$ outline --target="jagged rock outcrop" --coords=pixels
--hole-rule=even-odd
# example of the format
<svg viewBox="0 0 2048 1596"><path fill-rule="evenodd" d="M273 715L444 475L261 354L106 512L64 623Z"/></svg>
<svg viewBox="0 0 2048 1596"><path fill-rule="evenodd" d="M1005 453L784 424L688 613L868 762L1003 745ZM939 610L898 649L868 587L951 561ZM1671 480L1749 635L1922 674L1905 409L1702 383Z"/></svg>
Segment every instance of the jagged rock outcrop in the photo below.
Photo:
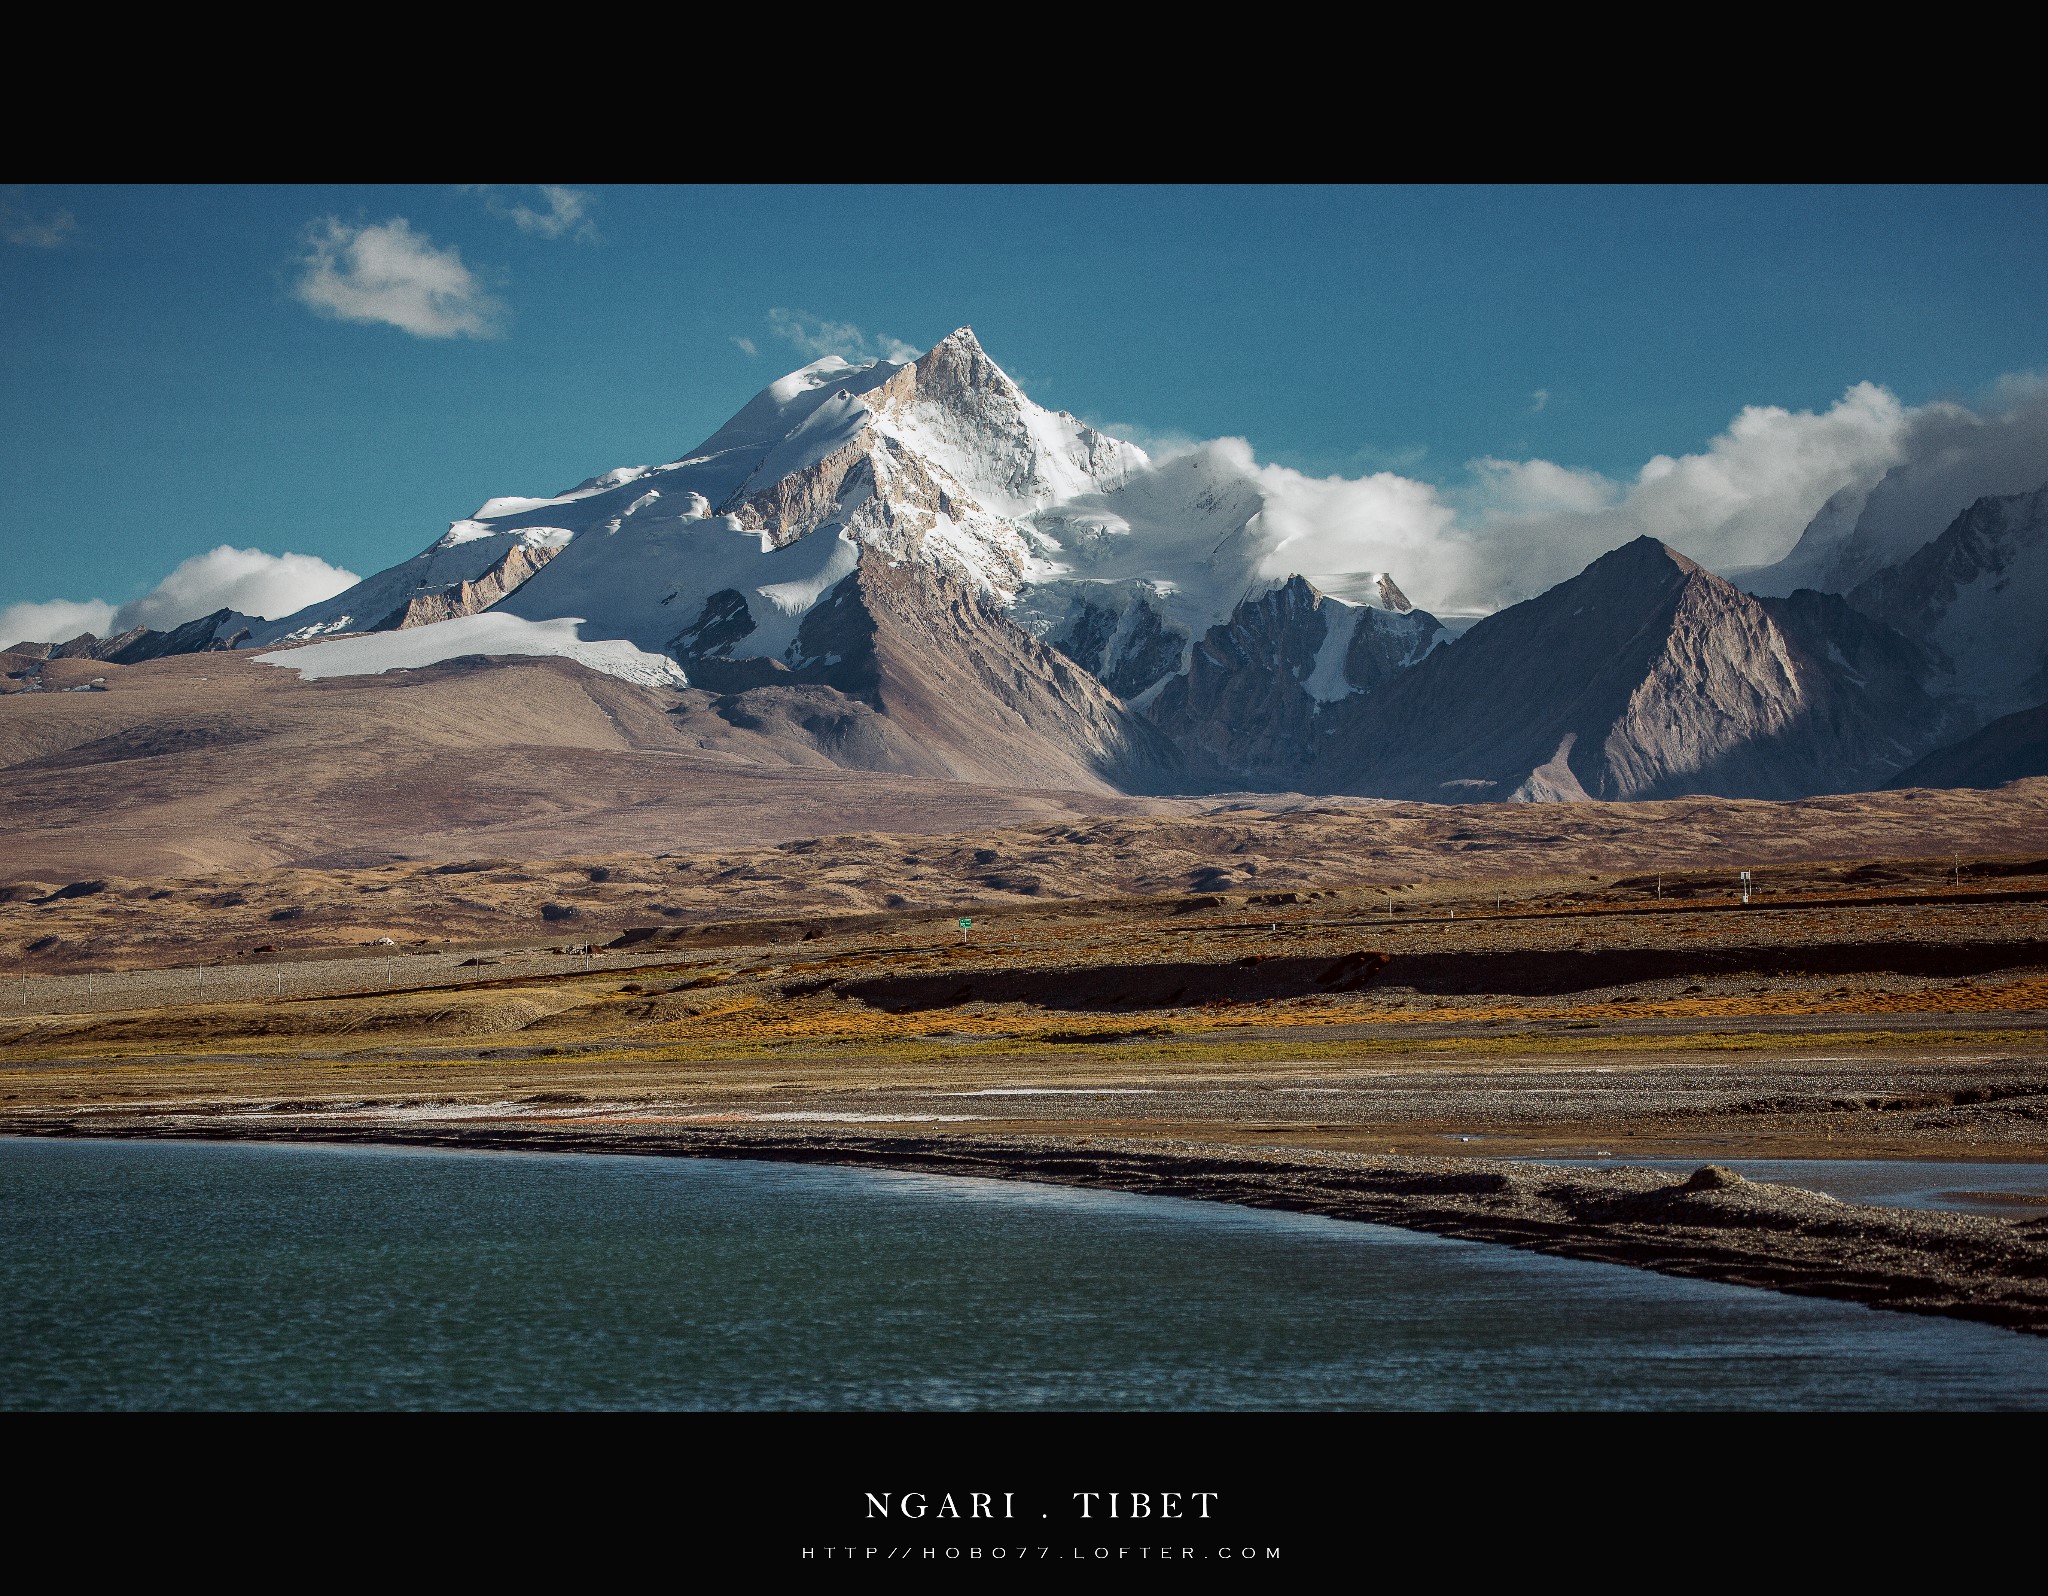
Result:
<svg viewBox="0 0 2048 1596"><path fill-rule="evenodd" d="M1392 797L1531 800L1649 798L1696 792L1776 798L1873 785L1932 746L1945 711L1918 683L1925 658L1903 639L1854 615L1838 600L1817 593L1769 603L1750 597L1653 539L1641 538L1596 560L1579 577L1486 619L1371 694L1335 707L1333 731L1311 776L1317 788Z"/></svg>
<svg viewBox="0 0 2048 1596"><path fill-rule="evenodd" d="M90 659L125 665L168 656L234 649L249 638L254 619L224 608L164 632L138 625L104 639L88 632L58 644L17 644L8 652L19 653L41 650L39 657L49 659Z"/></svg>
<svg viewBox="0 0 2048 1596"><path fill-rule="evenodd" d="M473 614L487 609L522 585L558 552L558 548L544 544L515 543L475 579L463 579L448 587L416 591L381 621L364 629L378 631L401 630Z"/></svg>
<svg viewBox="0 0 2048 1596"><path fill-rule="evenodd" d="M336 595L278 619L255 621L243 647L262 647L344 634L414 628L483 611L517 591L572 539L569 528L532 523L533 517L513 526L499 526L484 513L509 503L524 506L560 503L607 491L600 479L554 501L493 500L472 517L455 520L438 540L415 556L364 579Z"/></svg>
<svg viewBox="0 0 2048 1596"><path fill-rule="evenodd" d="M1916 553L1862 581L1847 594L1850 605L1939 652L1943 686L1968 700L1980 721L1996 718L2048 699L2048 484L2024 494L1980 497Z"/></svg>
<svg viewBox="0 0 2048 1596"><path fill-rule="evenodd" d="M105 639L88 632L52 646L47 657L54 659L101 659L106 651L116 650L142 638L149 629L142 627L134 627Z"/></svg>
<svg viewBox="0 0 2048 1596"><path fill-rule="evenodd" d="M1134 701L1184 667L1191 641L1187 633L1164 616L1145 584L1089 584L1072 589L1066 613L1044 639L1124 698Z"/></svg>
<svg viewBox="0 0 2048 1596"><path fill-rule="evenodd" d="M1341 701L1372 692L1425 656L1443 632L1435 617L1412 609L1389 580L1386 590L1404 607L1400 611L1353 604L1325 595L1298 575L1244 600L1226 624L1212 627L1191 651L1187 670L1168 679L1143 711L1189 758L1191 773L1218 784L1296 786L1314 769L1321 745L1339 723L1325 712Z"/></svg>
<svg viewBox="0 0 2048 1596"><path fill-rule="evenodd" d="M681 663L693 684L714 692L735 692L772 682L788 673L785 662L767 657L734 654L758 630L745 594L731 587L709 594L695 620L669 641L668 650Z"/></svg>

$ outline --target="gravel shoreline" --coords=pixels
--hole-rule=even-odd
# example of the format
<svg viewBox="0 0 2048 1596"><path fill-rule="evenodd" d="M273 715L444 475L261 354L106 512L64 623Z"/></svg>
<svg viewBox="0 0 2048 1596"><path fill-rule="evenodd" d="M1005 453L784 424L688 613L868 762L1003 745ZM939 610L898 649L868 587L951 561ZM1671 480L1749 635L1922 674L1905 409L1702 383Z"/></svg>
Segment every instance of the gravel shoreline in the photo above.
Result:
<svg viewBox="0 0 2048 1596"><path fill-rule="evenodd" d="M1220 1202L1380 1224L1688 1277L1850 1301L1896 1311L1963 1318L2048 1336L2048 1218L2016 1220L1851 1204L1795 1187L1750 1181L1711 1164L1687 1176L1629 1166L1582 1168L1521 1162L1253 1149L1124 1140L960 1133L933 1135L659 1125L333 1123L250 1123L247 1117L181 1113L148 1117L43 1115L0 1118L0 1135L312 1142L489 1150L765 1159L1028 1181Z"/></svg>

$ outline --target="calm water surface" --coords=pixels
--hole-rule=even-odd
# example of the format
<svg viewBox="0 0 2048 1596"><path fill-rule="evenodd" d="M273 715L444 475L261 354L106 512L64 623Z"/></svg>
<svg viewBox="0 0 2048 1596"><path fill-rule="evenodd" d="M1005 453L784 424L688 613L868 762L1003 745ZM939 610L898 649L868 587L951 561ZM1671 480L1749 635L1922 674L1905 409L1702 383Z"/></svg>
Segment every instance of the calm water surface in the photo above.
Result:
<svg viewBox="0 0 2048 1596"><path fill-rule="evenodd" d="M995 1182L746 1162L322 1147L0 1139L0 1408L771 1408L2048 1407L2048 1340L1354 1224L1200 1203Z"/></svg>

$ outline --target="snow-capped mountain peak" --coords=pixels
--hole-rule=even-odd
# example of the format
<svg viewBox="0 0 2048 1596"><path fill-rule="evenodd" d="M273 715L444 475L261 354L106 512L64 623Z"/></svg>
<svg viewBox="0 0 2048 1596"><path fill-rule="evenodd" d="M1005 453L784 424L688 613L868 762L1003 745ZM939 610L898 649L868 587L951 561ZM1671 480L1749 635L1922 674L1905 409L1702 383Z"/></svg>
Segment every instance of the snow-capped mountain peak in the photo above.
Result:
<svg viewBox="0 0 2048 1596"><path fill-rule="evenodd" d="M559 494L497 496L457 522L425 553L320 606L267 627L257 644L466 614L482 603L533 622L578 616L586 640L619 639L690 665L713 636L722 661L756 658L790 667L802 618L867 557L931 568L1006 610L1020 625L1135 695L1183 666L1193 639L1273 581L1262 573L1264 496L1240 452L1214 446L1154 463L1141 447L1033 402L963 326L914 360L853 363L829 355L771 382L701 444L668 464L606 470ZM1343 597L1400 614L1409 607L1390 577L1374 572L1344 585ZM1079 634L1115 636L1116 661L1089 660L1068 645Z"/></svg>

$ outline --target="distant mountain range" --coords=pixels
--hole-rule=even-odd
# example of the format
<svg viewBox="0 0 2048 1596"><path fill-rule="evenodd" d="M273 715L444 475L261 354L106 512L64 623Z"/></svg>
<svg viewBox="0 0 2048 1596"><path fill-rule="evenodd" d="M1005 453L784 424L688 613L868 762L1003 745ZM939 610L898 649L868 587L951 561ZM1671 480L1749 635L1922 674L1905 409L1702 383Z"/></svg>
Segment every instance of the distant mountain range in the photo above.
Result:
<svg viewBox="0 0 2048 1596"><path fill-rule="evenodd" d="M668 465L614 469L555 496L493 498L416 556L299 613L271 621L222 611L173 630L15 645L16 662L56 657L124 663L231 649L332 680L458 658L561 654L632 683L693 726L713 717L794 761L1010 787L1150 792L1303 791L1444 801L1662 798L1696 792L1780 799L1897 783L2048 773L2036 709L2048 696L2048 461L2026 491L1950 506L1948 523L1911 537L1900 505L1939 501L1939 482L1830 503L1782 564L1731 584L1649 537L1610 551L1569 581L1452 635L1380 571L1347 578L1345 598L1267 568L1259 482L1212 450L1164 459L1033 403L962 328L914 362L819 360L769 386L701 446Z"/></svg>

